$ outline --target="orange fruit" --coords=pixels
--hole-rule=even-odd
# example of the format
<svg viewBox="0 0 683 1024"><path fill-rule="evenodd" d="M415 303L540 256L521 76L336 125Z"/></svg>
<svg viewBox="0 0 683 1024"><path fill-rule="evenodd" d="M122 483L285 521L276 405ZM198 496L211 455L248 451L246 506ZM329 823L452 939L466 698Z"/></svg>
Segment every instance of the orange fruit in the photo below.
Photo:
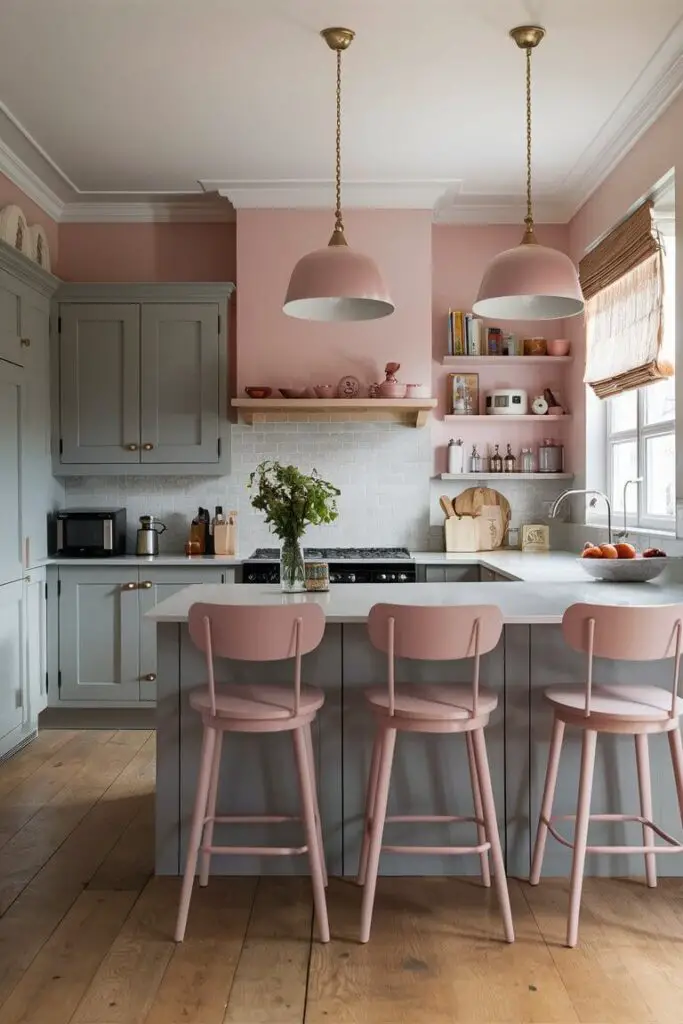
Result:
<svg viewBox="0 0 683 1024"><path fill-rule="evenodd" d="M614 545L605 543L599 546L602 553L603 558L611 559L615 559L619 557L616 547Z"/></svg>
<svg viewBox="0 0 683 1024"><path fill-rule="evenodd" d="M581 554L581 558L586 558L599 559L603 558L603 554L600 548L596 546L591 546L584 549Z"/></svg>
<svg viewBox="0 0 683 1024"><path fill-rule="evenodd" d="M618 557L621 559L632 559L636 557L636 550L634 546L628 543L622 542L615 545Z"/></svg>

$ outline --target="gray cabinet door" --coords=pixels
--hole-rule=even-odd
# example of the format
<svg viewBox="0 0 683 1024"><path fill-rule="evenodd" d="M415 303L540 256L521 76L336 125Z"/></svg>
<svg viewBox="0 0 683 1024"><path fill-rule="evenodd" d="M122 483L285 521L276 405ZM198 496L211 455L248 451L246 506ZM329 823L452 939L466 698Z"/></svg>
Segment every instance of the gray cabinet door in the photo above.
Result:
<svg viewBox="0 0 683 1024"><path fill-rule="evenodd" d="M60 309L61 326L60 341L60 463L129 464L140 462L140 393L139 306L135 304L94 304L61 304Z"/></svg>
<svg viewBox="0 0 683 1024"><path fill-rule="evenodd" d="M146 570L144 567L140 567L140 689L140 700L156 701L157 647L157 632L156 623L144 618L145 613L173 594L193 584L210 583L222 583L223 575L221 569L177 568L171 567Z"/></svg>
<svg viewBox="0 0 683 1024"><path fill-rule="evenodd" d="M47 705L47 633L46 622L47 614L45 594L46 576L45 569L33 570L25 581L25 607L24 611L25 641L24 647L25 657L24 684L23 689L26 699L24 720L36 723L38 715Z"/></svg>
<svg viewBox="0 0 683 1024"><path fill-rule="evenodd" d="M139 670L139 608L137 567L114 569L93 568L60 569L59 629L60 659L60 701L109 702L138 702L140 695Z"/></svg>
<svg viewBox="0 0 683 1024"><path fill-rule="evenodd" d="M23 567L20 470L22 447L24 387L22 368L0 360L0 490L2 501L2 528L0 532L0 584L17 579L22 575Z"/></svg>
<svg viewBox="0 0 683 1024"><path fill-rule="evenodd" d="M15 730L20 730L23 718L23 607L24 585L22 581L0 585L0 657L2 661L2 670L0 674L0 750L3 746L2 740Z"/></svg>
<svg viewBox="0 0 683 1024"><path fill-rule="evenodd" d="M0 271L0 358L8 360L18 364L23 364L23 347L21 341L21 302L20 287L14 278L4 271Z"/></svg>
<svg viewBox="0 0 683 1024"><path fill-rule="evenodd" d="M151 464L176 463L211 463L219 460L219 388L228 386L219 377L218 304L150 303L142 306L141 377L141 462Z"/></svg>

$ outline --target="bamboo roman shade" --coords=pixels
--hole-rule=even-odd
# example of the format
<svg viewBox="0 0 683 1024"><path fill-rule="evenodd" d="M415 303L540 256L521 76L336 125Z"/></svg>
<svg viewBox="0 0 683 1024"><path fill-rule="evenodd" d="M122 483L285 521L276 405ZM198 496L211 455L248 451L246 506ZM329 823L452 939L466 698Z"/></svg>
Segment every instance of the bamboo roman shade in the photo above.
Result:
<svg viewBox="0 0 683 1024"><path fill-rule="evenodd" d="M653 225L652 202L647 201L581 260L579 267L581 285L586 302L587 347L585 380L599 397L603 398L647 385L672 374L674 368L661 358L663 306L663 279L661 245Z"/></svg>

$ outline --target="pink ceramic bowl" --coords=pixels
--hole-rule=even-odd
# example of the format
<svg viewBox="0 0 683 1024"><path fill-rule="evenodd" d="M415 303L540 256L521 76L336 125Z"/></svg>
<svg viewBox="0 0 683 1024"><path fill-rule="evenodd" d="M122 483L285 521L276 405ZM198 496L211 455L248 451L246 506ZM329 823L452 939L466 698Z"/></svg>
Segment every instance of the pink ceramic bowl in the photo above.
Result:
<svg viewBox="0 0 683 1024"><path fill-rule="evenodd" d="M336 397L336 387L328 384L317 385L313 388L317 397L323 399Z"/></svg>
<svg viewBox="0 0 683 1024"><path fill-rule="evenodd" d="M570 350L570 341L565 339L547 340L547 352L549 356L565 356L569 354Z"/></svg>
<svg viewBox="0 0 683 1024"><path fill-rule="evenodd" d="M401 399L406 397L406 384L385 382L379 387L379 398Z"/></svg>
<svg viewBox="0 0 683 1024"><path fill-rule="evenodd" d="M265 386L249 386L244 389L248 397L255 399L267 399L272 393L272 388Z"/></svg>
<svg viewBox="0 0 683 1024"><path fill-rule="evenodd" d="M405 398L426 398L431 397L431 390L428 385L420 384L407 384L406 387Z"/></svg>
<svg viewBox="0 0 683 1024"><path fill-rule="evenodd" d="M279 390L282 396L287 399L299 399L308 397L308 389L280 388Z"/></svg>

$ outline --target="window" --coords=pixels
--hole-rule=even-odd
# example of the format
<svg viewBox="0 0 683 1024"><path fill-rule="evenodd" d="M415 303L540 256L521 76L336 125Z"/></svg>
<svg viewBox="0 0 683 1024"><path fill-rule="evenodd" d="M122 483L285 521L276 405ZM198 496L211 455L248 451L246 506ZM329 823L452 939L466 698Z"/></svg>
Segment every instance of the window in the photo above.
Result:
<svg viewBox="0 0 683 1024"><path fill-rule="evenodd" d="M628 525L648 529L674 530L675 526L675 385L673 377L637 390L627 392L606 400L607 453L606 464L607 488L617 523L622 522L624 513L624 486L628 480L641 478L640 484L628 487L626 498L626 516ZM664 284L665 288L663 356L674 364L675 354L675 249L673 233L664 233Z"/></svg>

